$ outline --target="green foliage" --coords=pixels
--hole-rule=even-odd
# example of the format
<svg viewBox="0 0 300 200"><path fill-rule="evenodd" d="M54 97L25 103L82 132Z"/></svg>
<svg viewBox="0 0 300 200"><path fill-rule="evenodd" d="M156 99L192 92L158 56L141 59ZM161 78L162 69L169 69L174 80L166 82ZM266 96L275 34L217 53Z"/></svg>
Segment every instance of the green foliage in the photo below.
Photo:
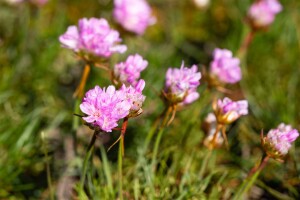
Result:
<svg viewBox="0 0 300 200"><path fill-rule="evenodd" d="M141 74L146 82L145 94L147 98L143 107L144 113L136 119L130 119L125 138L125 154L122 165L122 195L124 199L231 199L234 194L239 195L237 188L243 183L247 173L261 157L263 153L260 147L260 129L267 131L282 122L289 123L300 130L300 68L299 64L300 44L300 1L282 1L284 9L276 18L275 22L267 31L256 34L244 58L242 66L244 80L238 85L231 88L234 92L230 95L234 98L246 98L250 103L250 115L239 120L228 129L229 150L222 148L211 152L202 144L205 136L201 126L206 114L212 110L211 103L214 96L223 95L215 90L208 91L203 80L199 90L201 97L197 102L178 112L172 124L163 130L161 141L157 145L157 153L153 151L158 133L154 125L155 119L160 115L164 105L157 94L162 89L164 82L164 75L168 67L179 67L183 59L187 65L199 64L199 68L209 65L212 50L217 47L230 49L237 53L243 39L248 30L243 20L251 1L215 0L205 9L197 9L192 1L158 0L149 1L158 19L157 24L149 27L144 36L137 36L127 33L114 23L111 13L112 9L112 1L107 0L91 1L65 1L51 0L43 7L36 7L28 3L12 6L0 1L0 112L0 199L49 199L51 190L47 181L47 161L49 164L55 198L104 199L117 199L120 195L118 169L118 144L107 153L108 147L119 137L119 131L114 131L108 135L101 135L95 146L93 155L87 166L84 189L80 184L80 177L85 174L82 165L88 144L93 133L79 121L79 126L75 133L72 128L74 101L72 95L79 81L84 64L76 60L71 51L61 48L58 39L68 26L76 23L81 17L104 17L119 31L129 51L122 55L115 55L111 60L111 65L125 59L129 54L138 53L149 61L149 67ZM242 194L246 198L299 199L300 171L299 140L292 149L283 164L271 160L264 170L250 182L245 183L250 192ZM93 67L86 88L90 88L97 84L104 87L110 83L106 71ZM61 191L62 187L71 194L66 194ZM45 138L41 140L41 132L44 132ZM47 146L47 157L44 151Z"/></svg>

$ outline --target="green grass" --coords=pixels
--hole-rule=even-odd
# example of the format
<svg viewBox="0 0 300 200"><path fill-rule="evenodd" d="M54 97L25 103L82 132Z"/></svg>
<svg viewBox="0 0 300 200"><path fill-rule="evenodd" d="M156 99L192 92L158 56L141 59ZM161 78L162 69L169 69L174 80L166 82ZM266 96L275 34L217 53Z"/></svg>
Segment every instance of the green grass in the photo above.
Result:
<svg viewBox="0 0 300 200"><path fill-rule="evenodd" d="M141 74L146 82L145 94L147 98L143 106L144 114L134 119L130 119L125 138L125 154L122 165L122 195L124 199L230 199L242 183L250 169L262 158L263 151L260 145L260 130L265 132L283 122L292 124L294 128L300 129L300 67L299 63L300 47L300 1L282 1L284 9L276 18L275 22L267 31L258 33L251 44L242 64L243 79L239 85L231 88L235 91L231 96L238 98L243 96L250 102L250 114L234 123L228 130L230 149L223 148L210 152L202 144L205 134L201 128L202 123L207 113L212 111L211 102L214 95L223 96L219 92L206 90L206 85L203 80L199 90L201 96L199 100L176 114L175 119L170 126L164 129L157 153L153 162L153 152L158 131L153 128L155 119L160 115L164 105L156 93L162 89L164 82L164 75L168 67L179 67L183 59L187 65L197 64L208 66L211 59L211 52L216 47L227 48L236 53L247 31L243 20L251 1L220 0L212 1L208 9L199 10L190 1L160 0L149 0L158 19L157 24L148 28L145 35L138 37L127 33L114 23L112 16L112 1L65 1L51 0L43 7L37 8L25 3L18 6L9 6L1 1L0 9L0 112L0 199L50 199L50 189L47 178L47 162L49 162L52 188L56 199L63 196L58 187L66 187L81 199L115 199L120 197L118 167L118 144L107 153L108 148L119 135L118 130L103 136L96 143L93 156L87 168L87 173L84 191L80 186L80 178L83 172L82 165L92 133L81 121L75 135L72 129L74 101L72 95L80 79L84 64L76 60L71 51L61 48L58 39L68 26L76 23L81 17L105 17L113 27L119 30L128 50L124 55L114 55L110 61L111 65L125 59L129 54L138 53L149 61L149 67ZM255 199L299 199L300 176L300 156L299 141L297 141L283 163L271 160L255 181L254 185L244 197ZM95 84L106 87L110 82L105 71L93 67L86 88L92 88ZM146 139L152 130L153 136L148 145ZM69 181L67 186L63 184L63 180ZM42 131L45 137L41 139Z"/></svg>

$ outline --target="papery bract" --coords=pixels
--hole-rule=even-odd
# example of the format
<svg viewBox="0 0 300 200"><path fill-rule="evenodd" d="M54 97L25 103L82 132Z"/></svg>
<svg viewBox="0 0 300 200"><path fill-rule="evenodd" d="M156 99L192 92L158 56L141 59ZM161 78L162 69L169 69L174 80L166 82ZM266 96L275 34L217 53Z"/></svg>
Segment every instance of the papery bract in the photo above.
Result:
<svg viewBox="0 0 300 200"><path fill-rule="evenodd" d="M124 53L127 49L126 45L118 45L117 43L121 42L118 32L110 28L109 24L105 19L101 18L102 19L92 18L88 19L84 18L79 20L78 26L70 26L64 34L59 37L59 40L63 46L63 47L71 49L77 53L79 52L91 54L96 56L105 57L110 57L114 53Z"/></svg>
<svg viewBox="0 0 300 200"><path fill-rule="evenodd" d="M190 68L184 67L183 61L180 69L174 68L169 68L166 74L166 79L164 92L168 101L172 104L176 104L178 103L183 104L183 105L192 103L194 101L199 98L199 94L197 91L197 87L200 85L201 73L196 71L198 70L198 69L196 65L194 65Z"/></svg>
<svg viewBox="0 0 300 200"><path fill-rule="evenodd" d="M137 81L140 77L140 73L147 67L148 63L148 61L143 59L139 54L134 54L136 55L130 55L125 62L122 62L115 65L114 70L114 77L119 81L122 83L128 83L134 86L137 84Z"/></svg>
<svg viewBox="0 0 300 200"><path fill-rule="evenodd" d="M282 7L280 3L276 0L258 0L260 1L255 1L251 6L248 12L248 16L250 23L254 29L258 29L267 27L268 26L274 21L275 17L275 15L279 13L282 9Z"/></svg>
<svg viewBox="0 0 300 200"><path fill-rule="evenodd" d="M140 35L143 34L148 26L153 24L156 22L156 18L152 16L152 11L146 0L114 0L114 6L113 15L116 21L122 25L126 30L133 32Z"/></svg>
<svg viewBox="0 0 300 200"><path fill-rule="evenodd" d="M217 118L218 123L223 124L229 124L238 119L240 116L249 114L248 113L248 102L247 100L233 101L230 98L226 97L223 100L219 99L218 100L213 106L214 112Z"/></svg>
<svg viewBox="0 0 300 200"><path fill-rule="evenodd" d="M210 73L215 76L222 82L226 83L230 83L232 84L237 82L241 80L242 76L241 70L239 64L240 64L240 60L238 58L234 58L231 51L226 49L222 49L216 48L213 53L213 60L210 64Z"/></svg>
<svg viewBox="0 0 300 200"><path fill-rule="evenodd" d="M94 87L96 88L90 90L86 93L82 103L80 104L80 108L82 112L88 115L82 118L88 123L98 128L103 131L107 132L111 132L113 128L118 126L117 122L121 119L127 116L132 105L126 100L126 94L122 91L116 91L115 86L110 86L106 89L102 89L98 86Z"/></svg>

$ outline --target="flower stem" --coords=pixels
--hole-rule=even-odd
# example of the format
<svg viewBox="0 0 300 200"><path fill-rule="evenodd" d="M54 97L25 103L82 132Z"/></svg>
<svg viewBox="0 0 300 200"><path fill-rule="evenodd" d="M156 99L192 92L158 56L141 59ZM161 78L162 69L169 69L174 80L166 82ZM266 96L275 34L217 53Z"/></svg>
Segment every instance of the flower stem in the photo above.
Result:
<svg viewBox="0 0 300 200"><path fill-rule="evenodd" d="M122 166L123 152L123 148L124 138L121 136L119 147L118 158L118 169L119 181L118 179L119 183L119 199L122 200L123 200L123 187Z"/></svg>
<svg viewBox="0 0 300 200"><path fill-rule="evenodd" d="M223 125L219 124L218 123L214 134L213 137L212 141L210 142L209 149L214 149L216 145L216 140L220 130L222 129Z"/></svg>
<svg viewBox="0 0 300 200"><path fill-rule="evenodd" d="M80 181L80 189L83 189L84 187L84 186L86 175L88 162L92 154L94 147L95 142L97 137L98 131L95 130L95 131L89 145L87 149L87 152L84 159L83 166L83 170Z"/></svg>
<svg viewBox="0 0 300 200"><path fill-rule="evenodd" d="M256 32L255 31L251 29L244 38L244 40L243 40L239 49L237 53L237 55L242 61L244 57L245 56L250 45L253 40L254 37Z"/></svg>
<svg viewBox="0 0 300 200"><path fill-rule="evenodd" d="M160 127L155 141L154 148L152 156L151 169L152 167L153 172L155 172L156 168L156 163L158 151L159 146L164 130L164 129L167 124L168 119L170 114L171 114L172 110L172 108L171 106L166 110L164 118Z"/></svg>
<svg viewBox="0 0 300 200"><path fill-rule="evenodd" d="M256 180L261 171L266 165L270 157L268 156L266 156L262 161L259 166L260 167L253 167L250 171L250 172L246 178L243 182L237 189L232 199L233 200L238 200L243 199L243 194L247 192L249 190Z"/></svg>
<svg viewBox="0 0 300 200"><path fill-rule="evenodd" d="M53 188L52 186L51 173L50 168L49 157L47 148L45 140L44 132L42 132L41 135L43 148L46 159L46 167L47 177L47 181L49 189L50 196L50 200L54 200Z"/></svg>
<svg viewBox="0 0 300 200"><path fill-rule="evenodd" d="M73 95L73 97L81 99L83 97L84 91L84 90L88 76L90 72L91 68L89 63L87 63L84 68L80 82L78 86Z"/></svg>
<svg viewBox="0 0 300 200"><path fill-rule="evenodd" d="M265 158L264 158L259 166L260 167L253 167L250 171L247 177L248 178L250 177L257 172L261 171L266 165L268 161L270 158L269 156L265 156Z"/></svg>

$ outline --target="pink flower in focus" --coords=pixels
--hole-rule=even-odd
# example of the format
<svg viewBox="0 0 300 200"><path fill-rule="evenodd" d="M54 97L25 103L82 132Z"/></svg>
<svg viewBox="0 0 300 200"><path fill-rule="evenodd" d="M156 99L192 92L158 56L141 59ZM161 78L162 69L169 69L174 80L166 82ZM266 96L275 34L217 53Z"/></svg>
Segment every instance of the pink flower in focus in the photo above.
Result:
<svg viewBox="0 0 300 200"><path fill-rule="evenodd" d="M130 55L125 62L122 62L115 65L114 70L114 75L116 79L123 83L128 83L134 86L137 84L137 81L140 77L140 73L147 67L148 63L148 61L144 60L143 59L139 54L134 54L136 55Z"/></svg>
<svg viewBox="0 0 300 200"><path fill-rule="evenodd" d="M213 107L215 114L217 118L218 123L223 124L229 124L238 119L240 116L249 114L248 113L248 102L247 100L233 101L229 98L225 97L223 100L219 99L218 99L217 103L214 103Z"/></svg>
<svg viewBox="0 0 300 200"><path fill-rule="evenodd" d="M146 97L142 94L142 90L144 89L145 85L145 81L141 79L141 80L138 81L135 87L131 87L133 86L126 87L125 85L122 86L120 90L124 93L126 97L125 98L130 104L131 105L130 110L128 117L134 117L140 115L143 111L141 107Z"/></svg>
<svg viewBox="0 0 300 200"><path fill-rule="evenodd" d="M210 64L210 70L211 74L217 76L219 80L225 83L230 83L232 84L237 82L241 80L242 75L241 70L239 65L241 61L237 58L232 57L232 52L229 50L216 48L213 53L213 60Z"/></svg>
<svg viewBox="0 0 300 200"><path fill-rule="evenodd" d="M272 152L273 148L274 149L282 156L286 155L292 144L298 137L299 135L298 131L296 129L292 129L291 125L286 125L282 123L276 128L278 129L271 129L268 133L266 137L264 142L268 144L271 148L267 148L267 153L271 154L271 157L275 155L272 154L275 154L276 156L276 152Z"/></svg>
<svg viewBox="0 0 300 200"><path fill-rule="evenodd" d="M108 23L105 19L101 18L101 19L94 18L88 19L84 18L79 20L78 26L69 26L67 30L64 34L59 37L59 41L62 43L63 47L71 49L77 53L79 52L88 53L98 56L105 57L110 57L114 53L118 52L119 53L124 53L127 49L126 45L118 45L117 43L122 42L117 31L111 29Z"/></svg>
<svg viewBox="0 0 300 200"><path fill-rule="evenodd" d="M146 0L114 0L114 6L113 15L116 21L122 25L126 30L133 32L140 35L144 33L146 28L150 25L154 24L156 21L155 17L152 16L152 12L151 9Z"/></svg>
<svg viewBox="0 0 300 200"><path fill-rule="evenodd" d="M80 110L88 116L83 117L84 120L95 127L99 127L100 130L107 132L111 132L113 128L118 126L117 122L121 119L127 116L132 105L126 100L126 94L122 91L116 91L114 86L110 86L106 89L102 89L98 86L94 87L96 88L90 90L86 93L82 103L80 105Z"/></svg>
<svg viewBox="0 0 300 200"><path fill-rule="evenodd" d="M275 15L279 13L282 9L282 7L280 3L276 0L261 0L254 2L251 6L248 12L248 17L253 27L253 28L257 29L266 27L270 25L274 20L275 19Z"/></svg>
<svg viewBox="0 0 300 200"><path fill-rule="evenodd" d="M192 103L194 101L199 98L199 94L197 91L197 87L200 85L201 73L196 71L198 70L198 69L196 65L194 65L190 68L184 67L184 63L183 61L180 69L174 68L169 68L166 74L166 79L164 92L168 101L174 104L179 103L183 104L183 105Z"/></svg>

